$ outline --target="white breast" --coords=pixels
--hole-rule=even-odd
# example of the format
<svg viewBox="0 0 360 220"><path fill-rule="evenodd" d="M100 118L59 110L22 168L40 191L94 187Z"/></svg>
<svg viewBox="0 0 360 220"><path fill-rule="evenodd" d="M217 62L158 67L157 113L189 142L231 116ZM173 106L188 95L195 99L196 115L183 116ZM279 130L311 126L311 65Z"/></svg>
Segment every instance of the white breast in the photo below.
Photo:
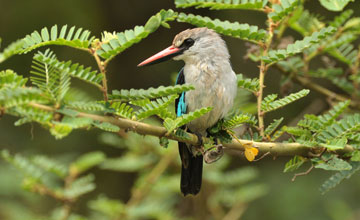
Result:
<svg viewBox="0 0 360 220"><path fill-rule="evenodd" d="M185 82L194 85L195 90L186 92L185 100L187 104L187 111L191 112L204 107L213 107L213 110L205 115L191 122L187 126L191 131L200 133L204 135L206 131L206 129L214 125L217 121L225 116L229 111L232 108L237 89L237 81L236 76L231 67L230 64L221 66L220 69L218 65L214 66L202 64L185 64L184 70Z"/></svg>

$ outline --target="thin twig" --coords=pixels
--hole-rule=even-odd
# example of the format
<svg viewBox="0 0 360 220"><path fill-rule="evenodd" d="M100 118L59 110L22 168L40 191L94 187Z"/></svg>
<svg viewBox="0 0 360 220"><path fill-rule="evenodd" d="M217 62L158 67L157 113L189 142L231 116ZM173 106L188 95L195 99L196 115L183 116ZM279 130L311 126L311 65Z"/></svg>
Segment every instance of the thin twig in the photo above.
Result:
<svg viewBox="0 0 360 220"><path fill-rule="evenodd" d="M310 173L314 167L314 165L311 165L311 166L307 171L295 174L293 178L292 177L292 181L296 181L295 180L298 176L302 176L306 175Z"/></svg>
<svg viewBox="0 0 360 220"><path fill-rule="evenodd" d="M259 90L257 94L257 109L258 113L259 129L260 136L264 137L264 113L261 109L261 106L263 98L264 81L266 73L268 67L265 62L266 61L261 60L260 64L259 83ZM274 31L277 24L273 23L272 19L268 19L269 25L268 37L263 47L263 51L262 56L266 56L270 47L274 35Z"/></svg>
<svg viewBox="0 0 360 220"><path fill-rule="evenodd" d="M90 52L92 54L95 59L97 64L100 71L103 76L102 81L102 87L101 89L103 93L104 99L106 101L108 101L108 88L107 84L106 69L106 65L108 64L102 61L101 60L96 51L98 50L95 48L93 49L91 49Z"/></svg>

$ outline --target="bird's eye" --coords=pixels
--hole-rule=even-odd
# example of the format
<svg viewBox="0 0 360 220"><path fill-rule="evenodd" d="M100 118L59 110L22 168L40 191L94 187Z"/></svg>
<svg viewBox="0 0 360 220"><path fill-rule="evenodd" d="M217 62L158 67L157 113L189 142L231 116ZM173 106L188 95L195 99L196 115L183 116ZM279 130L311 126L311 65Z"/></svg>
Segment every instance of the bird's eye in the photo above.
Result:
<svg viewBox="0 0 360 220"><path fill-rule="evenodd" d="M188 38L184 40L181 46L187 48L191 47L194 43L194 40L192 38Z"/></svg>

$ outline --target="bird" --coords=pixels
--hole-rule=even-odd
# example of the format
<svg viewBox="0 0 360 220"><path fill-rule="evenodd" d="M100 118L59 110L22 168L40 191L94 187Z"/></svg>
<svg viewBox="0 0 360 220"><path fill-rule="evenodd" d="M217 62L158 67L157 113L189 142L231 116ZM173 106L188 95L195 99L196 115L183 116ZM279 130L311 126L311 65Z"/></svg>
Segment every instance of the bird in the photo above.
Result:
<svg viewBox="0 0 360 220"><path fill-rule="evenodd" d="M185 129L197 135L200 141L202 136L207 136L207 129L215 125L219 120L223 119L232 108L237 91L237 77L231 66L229 52L225 42L218 33L211 29L203 27L184 30L176 35L171 45L165 49L143 61L137 66L146 66L165 61L171 59L184 61L185 65L178 74L175 84L180 85L185 83L193 85L196 89L181 93L179 97L175 100L175 110L178 117L184 114L206 107L212 107L211 111L185 125ZM181 172L180 188L183 195L185 196L189 194L195 195L199 193L202 182L203 156L198 146L192 146L179 141L178 146L182 165Z"/></svg>

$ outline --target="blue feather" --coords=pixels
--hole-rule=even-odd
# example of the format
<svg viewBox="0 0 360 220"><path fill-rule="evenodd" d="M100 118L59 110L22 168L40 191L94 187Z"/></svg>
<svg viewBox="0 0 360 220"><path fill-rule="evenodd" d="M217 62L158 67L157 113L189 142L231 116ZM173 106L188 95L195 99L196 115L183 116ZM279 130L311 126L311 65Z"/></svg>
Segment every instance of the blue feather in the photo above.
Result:
<svg viewBox="0 0 360 220"><path fill-rule="evenodd" d="M177 107L177 117L179 117L184 114L186 113L187 107L185 101L185 92L183 92L180 97L179 100Z"/></svg>
<svg viewBox="0 0 360 220"><path fill-rule="evenodd" d="M177 117L179 117L187 112L187 107L185 99L185 92L182 92L179 98L176 99L175 104L176 105L175 108ZM185 68L182 68L179 73L176 79L176 85L181 85L185 83L185 80L183 70Z"/></svg>

